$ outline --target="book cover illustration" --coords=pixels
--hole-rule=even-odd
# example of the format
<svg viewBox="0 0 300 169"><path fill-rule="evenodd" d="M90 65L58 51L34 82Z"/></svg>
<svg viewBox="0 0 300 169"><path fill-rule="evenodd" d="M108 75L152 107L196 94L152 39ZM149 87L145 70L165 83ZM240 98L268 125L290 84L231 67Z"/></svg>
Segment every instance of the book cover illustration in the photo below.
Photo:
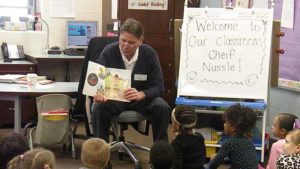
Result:
<svg viewBox="0 0 300 169"><path fill-rule="evenodd" d="M88 66L87 73L83 90L83 94L85 95L92 96L96 95L96 93L100 93L105 95L105 97L109 100L114 100L126 102L130 101L125 99L124 98L123 94L125 90L131 87L131 72L132 71L123 69L107 68L104 66L94 62L89 61Z"/></svg>

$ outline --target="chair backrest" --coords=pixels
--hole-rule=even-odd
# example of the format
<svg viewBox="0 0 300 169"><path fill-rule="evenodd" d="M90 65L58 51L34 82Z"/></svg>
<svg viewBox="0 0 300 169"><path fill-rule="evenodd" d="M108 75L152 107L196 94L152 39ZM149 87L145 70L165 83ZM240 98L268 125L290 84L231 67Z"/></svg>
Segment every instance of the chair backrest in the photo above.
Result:
<svg viewBox="0 0 300 169"><path fill-rule="evenodd" d="M87 51L82 68L80 79L79 81L78 92L75 105L74 110L72 113L73 116L80 115L81 115L86 118L85 123L86 131L87 135L91 135L92 133L91 123L91 119L88 119L90 113L89 109L90 105L87 105L92 103L91 100L92 99L88 100L86 99L89 98L82 94L83 88L87 70L89 60L90 61L98 62L101 53L105 46L113 42L114 42L118 41L118 37L94 37L90 40Z"/></svg>
<svg viewBox="0 0 300 169"><path fill-rule="evenodd" d="M66 110L67 113L72 108L72 104L71 99L69 96L62 94L50 94L48 95L44 95L36 98L36 102L38 114L38 122L36 130L34 139L34 143L44 145L51 145L56 144L63 143L67 141L67 137L70 131L69 122L69 114L63 115L51 114L45 115L46 112L51 112L59 110Z"/></svg>
<svg viewBox="0 0 300 169"><path fill-rule="evenodd" d="M85 97L82 93L84 85L84 81L85 81L88 64L89 60L90 61L98 62L98 60L102 51L106 45L110 44L110 43L118 41L118 37L93 37L90 41L84 61L82 68L81 74L79 82L77 99L76 100L75 108L73 114L86 114L85 105Z"/></svg>
<svg viewBox="0 0 300 169"><path fill-rule="evenodd" d="M44 95L36 98L36 102L37 110L38 113L46 112L61 109L68 109L68 110L72 108L72 104L71 99L68 95L62 94L47 94L49 95Z"/></svg>

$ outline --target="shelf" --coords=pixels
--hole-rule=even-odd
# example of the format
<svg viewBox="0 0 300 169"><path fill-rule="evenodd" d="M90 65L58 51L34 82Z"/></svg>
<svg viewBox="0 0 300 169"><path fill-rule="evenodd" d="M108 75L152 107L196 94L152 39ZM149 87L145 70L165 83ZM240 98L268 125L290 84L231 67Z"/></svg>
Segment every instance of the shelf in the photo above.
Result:
<svg viewBox="0 0 300 169"><path fill-rule="evenodd" d="M214 147L218 148L222 146L219 144L205 144L206 147ZM262 147L255 147L256 150L262 150Z"/></svg>
<svg viewBox="0 0 300 169"><path fill-rule="evenodd" d="M221 145L219 144L205 144L206 147L221 147Z"/></svg>
<svg viewBox="0 0 300 169"><path fill-rule="evenodd" d="M224 112L225 111L211 110L205 110L197 109L198 108L195 109L196 113L207 114L223 114Z"/></svg>
<svg viewBox="0 0 300 169"><path fill-rule="evenodd" d="M176 100L175 104L178 105L185 105L194 106L197 114L204 114L205 119L210 119L210 115L214 116L215 118L215 115L220 116L218 115L222 116L225 110L229 107L235 104L240 104L240 105L249 107L253 109L254 109L258 116L260 122L261 120L262 122L260 129L261 127L261 133L264 137L265 136L266 114L267 111L266 106L266 100L262 99L254 99L248 100L250 99L245 99L246 101L242 99L236 98L237 99L229 98L223 98L223 100L220 98L213 98L209 100L211 98L202 99L204 98L197 98L185 97L181 96L183 97L177 97ZM253 143L257 152L257 159L261 161L262 163L264 160L264 156L266 144L267 143L265 139L259 137L255 138L258 139L263 140L259 142L253 140ZM220 148L222 144L216 144L209 142L204 145L207 147L206 151L208 155L207 158L211 155L216 153L218 148ZM264 144L260 142L264 141ZM210 125L211 125L209 121L208 123ZM260 144L255 144L258 143Z"/></svg>
<svg viewBox="0 0 300 169"><path fill-rule="evenodd" d="M263 110L266 108L266 103L263 101L247 102L235 101L217 100L207 100L195 99L191 99L183 97L177 97L176 100L176 105L189 105L200 106L217 107L230 107L231 105L239 103L240 104L254 109Z"/></svg>

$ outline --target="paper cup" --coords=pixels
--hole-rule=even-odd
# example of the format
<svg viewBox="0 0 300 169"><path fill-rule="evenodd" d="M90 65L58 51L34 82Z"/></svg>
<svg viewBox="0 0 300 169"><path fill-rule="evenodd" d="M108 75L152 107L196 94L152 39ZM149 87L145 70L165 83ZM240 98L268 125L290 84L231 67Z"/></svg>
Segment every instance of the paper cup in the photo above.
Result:
<svg viewBox="0 0 300 169"><path fill-rule="evenodd" d="M27 81L27 84L28 88L35 88L36 86L37 80L37 76L38 78L37 74L35 74L29 73L29 75L28 73L26 77Z"/></svg>

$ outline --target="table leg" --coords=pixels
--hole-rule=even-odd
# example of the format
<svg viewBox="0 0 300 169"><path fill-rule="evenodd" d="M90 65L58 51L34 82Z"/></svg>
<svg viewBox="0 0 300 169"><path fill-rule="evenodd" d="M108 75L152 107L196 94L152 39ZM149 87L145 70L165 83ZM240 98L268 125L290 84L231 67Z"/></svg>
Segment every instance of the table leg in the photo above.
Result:
<svg viewBox="0 0 300 169"><path fill-rule="evenodd" d="M19 96L15 96L14 103L14 129L15 133L16 133L20 134L21 132L21 100Z"/></svg>
<svg viewBox="0 0 300 169"><path fill-rule="evenodd" d="M70 82L70 76L71 72L70 65L69 61L66 61L65 64L66 72L65 76L65 80L66 82Z"/></svg>

